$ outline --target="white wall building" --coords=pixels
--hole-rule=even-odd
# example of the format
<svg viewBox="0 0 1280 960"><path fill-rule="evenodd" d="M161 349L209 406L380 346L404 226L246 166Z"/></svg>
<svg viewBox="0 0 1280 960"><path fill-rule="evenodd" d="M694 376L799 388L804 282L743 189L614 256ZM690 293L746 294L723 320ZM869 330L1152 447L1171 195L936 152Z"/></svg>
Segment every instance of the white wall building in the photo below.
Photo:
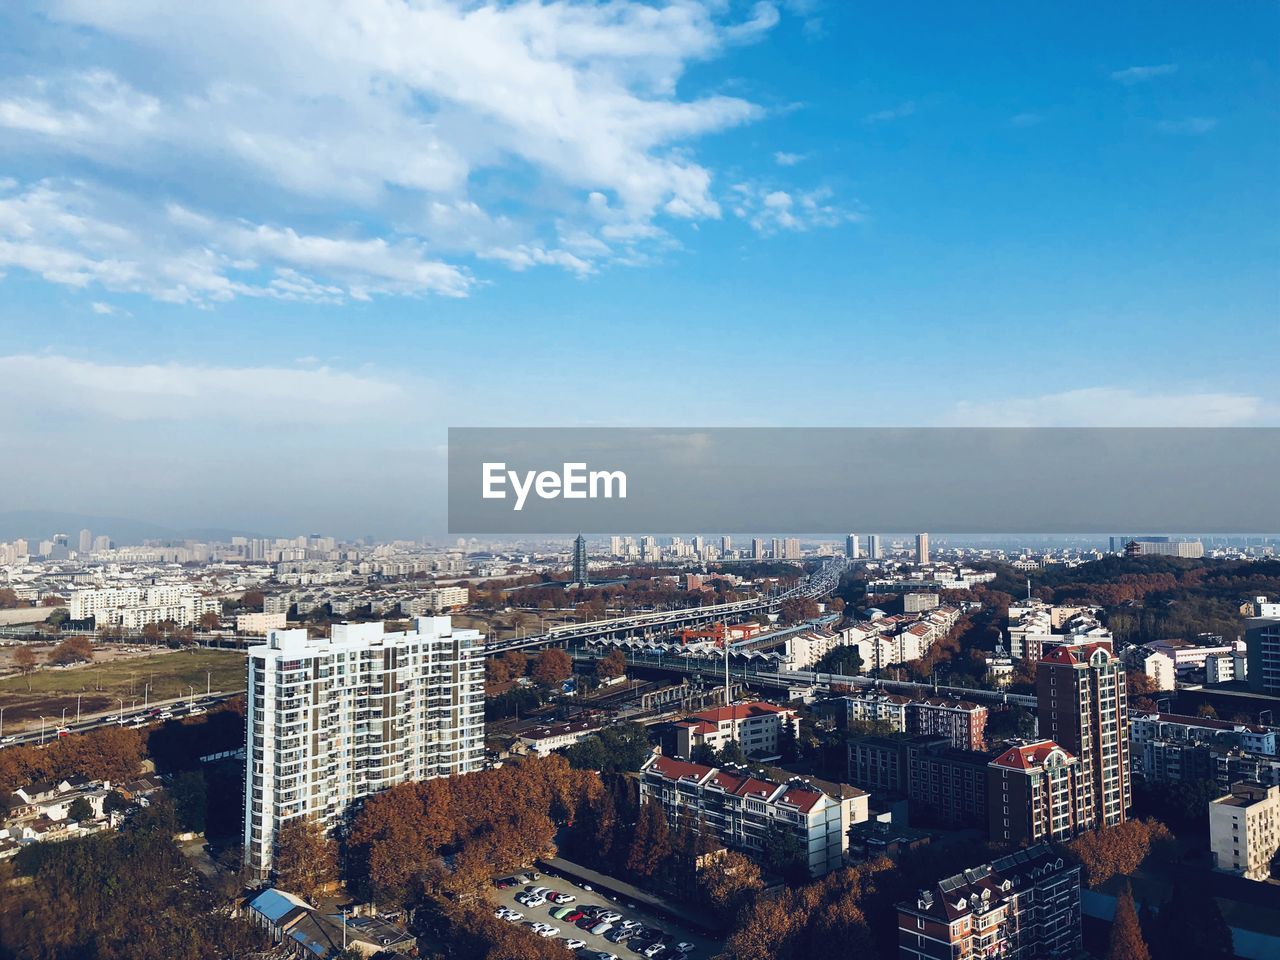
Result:
<svg viewBox="0 0 1280 960"><path fill-rule="evenodd" d="M793 834L813 876L822 875L843 866L850 826L869 819L869 794L855 788L843 786L840 796L832 796L808 782L797 780L784 784L755 777L744 771L721 769L656 755L643 765L640 782L640 803L659 803L673 826L683 811L695 828L702 824L721 842L730 847L760 851L773 830L782 830Z"/></svg>
<svg viewBox="0 0 1280 960"><path fill-rule="evenodd" d="M1242 876L1249 880L1262 881L1269 879L1271 862L1280 848L1280 787L1248 782L1232 784L1231 793L1209 802L1210 847L1216 869Z"/></svg>
<svg viewBox="0 0 1280 960"><path fill-rule="evenodd" d="M419 618L413 631L386 633L382 622L334 625L331 638L310 639L305 629L270 631L266 644L248 649L247 729L248 735L244 846L246 866L259 881L269 875L276 833L287 820L307 816L329 827L338 823L352 801L406 781L460 774L479 769L483 759L483 650L480 632L453 628L449 617Z"/></svg>

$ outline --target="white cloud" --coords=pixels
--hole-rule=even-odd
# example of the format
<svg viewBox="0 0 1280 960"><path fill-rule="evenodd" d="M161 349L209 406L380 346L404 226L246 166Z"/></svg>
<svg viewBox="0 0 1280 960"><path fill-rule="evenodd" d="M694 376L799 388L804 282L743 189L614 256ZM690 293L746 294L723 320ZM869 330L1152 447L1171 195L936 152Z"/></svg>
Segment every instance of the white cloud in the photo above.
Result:
<svg viewBox="0 0 1280 960"><path fill-rule="evenodd" d="M886 122L910 116L916 112L916 104L912 101L907 101L894 107L871 113L864 117L865 122L871 124Z"/></svg>
<svg viewBox="0 0 1280 960"><path fill-rule="evenodd" d="M780 151L774 153L773 158L777 165L785 167L792 167L798 165L806 159L806 155L802 154Z"/></svg>
<svg viewBox="0 0 1280 960"><path fill-rule="evenodd" d="M1132 85L1145 82L1159 77L1171 75L1177 71L1177 64L1159 64L1157 65L1134 66L1114 71L1110 74L1110 78L1126 85Z"/></svg>
<svg viewBox="0 0 1280 960"><path fill-rule="evenodd" d="M334 303L350 298L365 300L376 294L415 295L429 293L464 296L473 282L463 270L429 257L419 241L315 236L261 224L226 223L174 206L160 212L76 183L61 184L45 181L16 192L0 193L0 267L22 268L53 283L80 288L92 286L116 293L138 293L171 303L207 304L243 296ZM125 209L103 210L114 205Z"/></svg>
<svg viewBox="0 0 1280 960"><path fill-rule="evenodd" d="M1177 120L1168 120L1157 122L1157 129L1161 132L1180 135L1189 135L1193 136L1207 134L1217 127L1218 122L1215 118L1201 117L1189 117Z"/></svg>
<svg viewBox="0 0 1280 960"><path fill-rule="evenodd" d="M758 104L713 92L684 96L676 90L688 66L765 36L780 20L776 2L757 2L740 18L724 0L636 0L478 3L471 0L224 0L215 4L176 4L155 0L50 0L50 22L74 30L78 60L103 66L0 81L0 125L36 148L78 153L99 164L163 175L175 194L198 194L187 205L209 208L207 169L218 169L217 183L251 183L248 197L279 189L304 198L301 210L356 208L369 218L386 217L418 241L384 240L403 269L407 244L490 258L495 250L512 267L549 262L581 274L586 258L556 242L566 220L577 229L601 229L586 198L594 193L608 198L610 230L629 233L629 243L605 246L599 258L634 259L636 242L665 241L657 220L718 218L711 173L689 150L696 138L762 117ZM318 243L306 248L283 226L264 242L307 260L329 257ZM416 264L385 279L412 288L456 287L456 277L424 276ZM219 209L223 219L280 220L256 210ZM372 243L331 253L345 261L377 253ZM492 188L494 171L517 176L515 188ZM438 223L439 212L453 209L453 223ZM415 221L406 210L426 211Z"/></svg>
<svg viewBox="0 0 1280 960"><path fill-rule="evenodd" d="M1255 396L1225 393L1145 393L1125 388L1097 387L1078 389L1040 396L997 400L961 401L943 421L944 425L964 426L1073 427L1222 427L1256 425L1266 418L1275 419L1273 411L1269 412L1261 399Z"/></svg>
<svg viewBox="0 0 1280 960"><path fill-rule="evenodd" d="M781 231L806 231L821 227L832 227L862 219L860 213L840 208L833 203L831 191L826 188L804 191L789 191L751 183L740 183L733 186L729 203L734 214L751 225L758 233L769 234Z"/></svg>
<svg viewBox="0 0 1280 960"><path fill-rule="evenodd" d="M392 406L401 411L424 400L424 385L415 384L411 391L406 385L379 377L361 375L325 368L203 366L176 363L127 365L94 362L56 355L0 355L0 402L12 410L21 405L54 412L127 421L206 421L312 423L356 423Z"/></svg>
<svg viewBox="0 0 1280 960"><path fill-rule="evenodd" d="M91 303L91 309L95 314L104 315L111 315L117 312L115 308L108 304L96 301Z"/></svg>

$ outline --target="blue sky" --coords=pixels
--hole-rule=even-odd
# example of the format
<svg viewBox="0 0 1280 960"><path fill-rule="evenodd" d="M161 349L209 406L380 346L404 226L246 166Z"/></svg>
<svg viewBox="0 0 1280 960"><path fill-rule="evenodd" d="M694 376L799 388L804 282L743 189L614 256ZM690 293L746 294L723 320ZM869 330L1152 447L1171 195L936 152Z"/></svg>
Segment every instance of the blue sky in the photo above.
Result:
<svg viewBox="0 0 1280 960"><path fill-rule="evenodd" d="M0 428L5 507L124 515L173 525L417 535L442 528L443 429L450 424L933 425L1247 425L1280 423L1275 373L1280 297L1280 91L1276 5L1088 4L665 3L223 2L214 11L176 12L157 0L58 0L0 13Z"/></svg>

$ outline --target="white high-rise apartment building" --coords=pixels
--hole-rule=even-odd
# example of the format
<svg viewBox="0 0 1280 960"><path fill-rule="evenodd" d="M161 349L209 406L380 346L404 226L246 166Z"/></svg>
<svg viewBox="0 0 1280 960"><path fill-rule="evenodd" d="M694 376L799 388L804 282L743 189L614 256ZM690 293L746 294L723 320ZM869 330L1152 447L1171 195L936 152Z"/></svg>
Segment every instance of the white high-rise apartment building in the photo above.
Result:
<svg viewBox="0 0 1280 960"><path fill-rule="evenodd" d="M855 533L847 534L845 553L847 558L852 559L859 559L861 555L859 535Z"/></svg>
<svg viewBox="0 0 1280 960"><path fill-rule="evenodd" d="M882 555L881 544L879 535L868 535L868 557L871 559L881 559Z"/></svg>
<svg viewBox="0 0 1280 960"><path fill-rule="evenodd" d="M244 861L256 880L269 875L276 834L286 821L307 816L331 828L339 823L353 801L406 781L467 773L481 768L484 748L483 646L479 630L453 628L449 617L421 617L412 631L385 633L382 622L334 625L331 638L311 639L305 629L270 631L266 644L248 649L247 734Z"/></svg>

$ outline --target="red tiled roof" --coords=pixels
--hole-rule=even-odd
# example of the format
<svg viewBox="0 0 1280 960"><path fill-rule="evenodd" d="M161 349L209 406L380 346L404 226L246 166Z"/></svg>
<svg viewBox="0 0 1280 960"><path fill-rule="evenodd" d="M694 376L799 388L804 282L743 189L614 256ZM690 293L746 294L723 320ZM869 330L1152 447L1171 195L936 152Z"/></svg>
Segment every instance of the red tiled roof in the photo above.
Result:
<svg viewBox="0 0 1280 960"><path fill-rule="evenodd" d="M1041 657L1041 662L1075 665L1087 662L1096 650L1103 650L1107 652L1110 658L1113 654L1109 643L1098 642L1077 645L1065 644L1054 647Z"/></svg>
<svg viewBox="0 0 1280 960"><path fill-rule="evenodd" d="M678 780L688 777L700 780L715 768L663 756L658 756L648 768L667 779Z"/></svg>
<svg viewBox="0 0 1280 960"><path fill-rule="evenodd" d="M1073 758L1072 754L1051 740L1046 740L1035 743L1012 747L992 761L992 765L1005 767L1010 769L1029 770L1042 765L1049 754L1055 750L1060 750L1069 758Z"/></svg>
<svg viewBox="0 0 1280 960"><path fill-rule="evenodd" d="M794 787L789 789L779 799L779 803L784 803L794 806L804 813L808 813L821 799L823 794L812 791Z"/></svg>
<svg viewBox="0 0 1280 960"><path fill-rule="evenodd" d="M746 704L739 704L728 707L719 707L693 714L687 720L701 720L716 724L729 720L737 720L748 719L769 714L782 714L790 712L787 708L764 702L759 701Z"/></svg>

